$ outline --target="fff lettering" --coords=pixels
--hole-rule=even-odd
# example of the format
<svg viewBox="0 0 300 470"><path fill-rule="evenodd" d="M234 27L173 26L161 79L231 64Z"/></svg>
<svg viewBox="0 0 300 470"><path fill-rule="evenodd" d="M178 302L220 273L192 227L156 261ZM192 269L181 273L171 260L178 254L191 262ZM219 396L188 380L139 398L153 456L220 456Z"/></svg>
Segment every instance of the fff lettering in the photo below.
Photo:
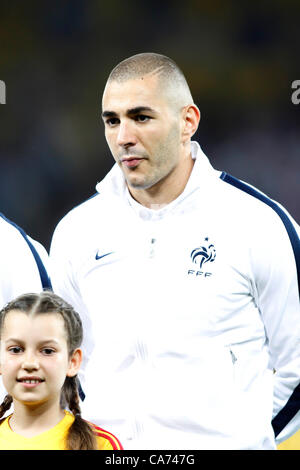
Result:
<svg viewBox="0 0 300 470"><path fill-rule="evenodd" d="M295 90L292 94L291 99L293 104L298 105L300 102L300 80L294 80L291 87Z"/></svg>
<svg viewBox="0 0 300 470"><path fill-rule="evenodd" d="M6 104L6 86L4 81L0 80L0 104Z"/></svg>
<svg viewBox="0 0 300 470"><path fill-rule="evenodd" d="M189 275L200 276L208 277L212 275L212 273L208 272L199 271L193 270L188 270L188 273Z"/></svg>

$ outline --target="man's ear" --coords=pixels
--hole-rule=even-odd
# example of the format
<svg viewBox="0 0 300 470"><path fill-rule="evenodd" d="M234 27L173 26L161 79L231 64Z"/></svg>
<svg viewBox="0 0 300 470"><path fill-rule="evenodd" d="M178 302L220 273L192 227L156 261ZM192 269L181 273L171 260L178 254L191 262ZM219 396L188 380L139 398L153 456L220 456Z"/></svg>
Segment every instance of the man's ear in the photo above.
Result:
<svg viewBox="0 0 300 470"><path fill-rule="evenodd" d="M67 376L70 377L74 377L78 372L80 368L82 360L82 350L79 348L77 348L72 354L69 360L69 367L67 372Z"/></svg>
<svg viewBox="0 0 300 470"><path fill-rule="evenodd" d="M197 130L200 120L201 115L200 111L196 105L195 104L191 104L189 105L184 107L182 111L183 126L182 133L183 142L185 143L186 141L190 140Z"/></svg>

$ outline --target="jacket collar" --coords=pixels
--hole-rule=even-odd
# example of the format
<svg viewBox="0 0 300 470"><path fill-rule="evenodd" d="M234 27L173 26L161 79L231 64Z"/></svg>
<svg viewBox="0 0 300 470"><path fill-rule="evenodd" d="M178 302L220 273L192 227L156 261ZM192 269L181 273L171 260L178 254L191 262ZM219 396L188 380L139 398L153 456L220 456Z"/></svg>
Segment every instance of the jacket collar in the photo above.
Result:
<svg viewBox="0 0 300 470"><path fill-rule="evenodd" d="M154 213L158 215L162 215L181 202L187 197L204 185L207 185L210 178L215 172L208 159L202 150L200 146L196 141L191 141L191 156L195 161L193 169L184 191L173 201L162 209L156 210L146 208L133 199L128 190L122 171L116 163L104 178L103 180L96 184L96 191L104 195L120 197L128 203L137 211L150 214Z"/></svg>

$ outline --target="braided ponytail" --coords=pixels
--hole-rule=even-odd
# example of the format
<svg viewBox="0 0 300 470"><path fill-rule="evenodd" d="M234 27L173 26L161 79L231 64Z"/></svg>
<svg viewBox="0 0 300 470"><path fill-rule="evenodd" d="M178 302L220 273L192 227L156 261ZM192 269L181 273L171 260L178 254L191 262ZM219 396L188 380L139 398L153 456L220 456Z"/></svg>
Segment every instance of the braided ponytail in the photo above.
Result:
<svg viewBox="0 0 300 470"><path fill-rule="evenodd" d="M1 405L0 406L0 425L4 418L2 419L1 419L7 410L9 410L13 401L13 399L11 395L6 395Z"/></svg>
<svg viewBox="0 0 300 470"><path fill-rule="evenodd" d="M68 450L97 450L97 445L95 436L91 427L86 421L82 419L79 401L78 388L78 381L76 377L66 377L66 379L62 391L62 396L75 418L68 432L66 446Z"/></svg>

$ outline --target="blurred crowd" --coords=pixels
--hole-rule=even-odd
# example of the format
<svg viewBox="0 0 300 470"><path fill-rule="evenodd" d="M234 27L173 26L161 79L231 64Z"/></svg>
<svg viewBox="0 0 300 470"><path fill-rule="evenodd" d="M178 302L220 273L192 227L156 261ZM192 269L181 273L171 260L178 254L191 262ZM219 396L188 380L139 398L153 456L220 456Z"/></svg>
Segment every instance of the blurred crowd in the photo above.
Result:
<svg viewBox="0 0 300 470"><path fill-rule="evenodd" d="M300 220L300 191L299 187L300 157L300 108L291 103L291 85L294 79L300 79L298 38L300 3L296 1L258 2L203 2L198 0L145 2L114 0L110 2L75 0L54 0L50 2L0 2L0 79L6 82L6 105L0 105L0 211L20 225L48 248L53 228L65 212L94 193L96 184L114 163L104 139L101 118L101 95L109 71L122 59L139 52L158 52L173 58L184 71L202 116L196 138L215 167L252 184L283 204L295 219Z"/></svg>

